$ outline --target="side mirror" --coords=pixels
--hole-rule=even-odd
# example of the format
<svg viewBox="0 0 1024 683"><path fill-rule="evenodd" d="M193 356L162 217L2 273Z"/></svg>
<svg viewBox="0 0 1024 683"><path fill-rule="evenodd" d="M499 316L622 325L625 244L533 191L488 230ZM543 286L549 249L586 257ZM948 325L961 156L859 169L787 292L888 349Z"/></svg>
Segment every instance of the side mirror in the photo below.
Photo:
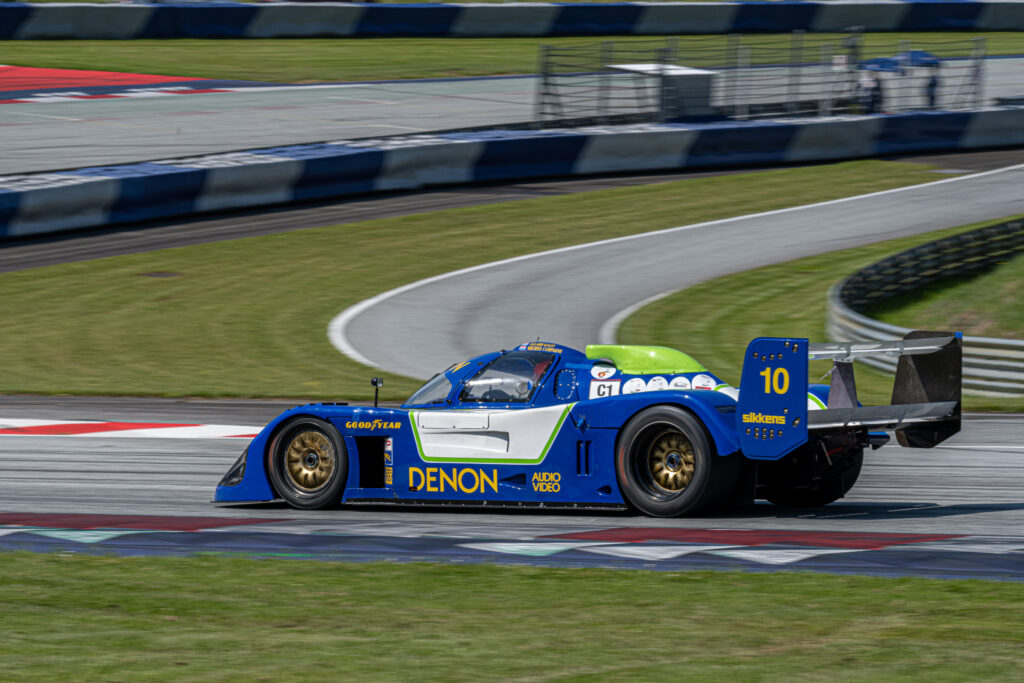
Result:
<svg viewBox="0 0 1024 683"><path fill-rule="evenodd" d="M374 388L374 407L377 408L378 406L378 401L379 389L383 384L383 378L375 377L371 379L371 384Z"/></svg>

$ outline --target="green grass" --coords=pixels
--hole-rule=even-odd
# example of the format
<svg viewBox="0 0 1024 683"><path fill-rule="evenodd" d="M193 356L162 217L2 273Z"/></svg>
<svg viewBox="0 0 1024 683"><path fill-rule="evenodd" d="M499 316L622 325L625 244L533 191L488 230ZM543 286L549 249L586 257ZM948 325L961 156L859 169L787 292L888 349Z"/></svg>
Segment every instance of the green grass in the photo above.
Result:
<svg viewBox="0 0 1024 683"><path fill-rule="evenodd" d="M445 680L585 680L874 681L1015 681L1024 662L1024 588L1020 583L853 577L806 574L684 573L523 567L330 563L224 558L116 558L2 553L0 557L0 676L5 680Z"/></svg>
<svg viewBox="0 0 1024 683"><path fill-rule="evenodd" d="M874 160L678 181L393 218L74 263L0 275L4 328L0 343L4 369L0 376L0 392L188 396L231 396L367 399L369 370L350 361L330 346L326 326L336 313L368 297L412 281L474 264L605 238L796 205L935 180L927 166ZM418 382L389 376L382 396L388 400L407 397ZM172 277L147 277L154 272L178 274Z"/></svg>
<svg viewBox="0 0 1024 683"><path fill-rule="evenodd" d="M974 277L958 278L947 283L932 285L908 295L888 300L875 309L868 311L871 316L888 323L921 329L951 328L964 331L967 335L1005 338L1024 339L1024 307L1022 303L1021 287L1024 282L1024 253Z"/></svg>
<svg viewBox="0 0 1024 683"><path fill-rule="evenodd" d="M738 387L746 343L757 336L793 336L825 341L826 293L830 286L859 269L912 246L993 223L989 221L791 261L716 279L682 290L637 311L620 326L618 337L621 343L654 344L686 349L728 383ZM959 325L969 310L978 318L991 315L993 298L984 287L966 283L971 292L944 313L941 304L933 308L931 317L916 316L918 308L885 317L888 321L922 329L962 329ZM888 404L891 394L892 376L857 365L858 393L865 403ZM1000 274L999 310L1019 321L1019 284L1024 278L1019 268ZM999 399L964 396L964 407L969 410L1024 410L1024 399ZM811 362L811 382L817 381L831 366L826 362ZM951 297L945 303L952 306Z"/></svg>
<svg viewBox="0 0 1024 683"><path fill-rule="evenodd" d="M469 76L536 73L539 45L563 45L596 44L601 40L650 43L652 38L627 37L583 38L420 39L408 38L350 39L259 39L213 40L191 39L153 40L0 41L0 64L41 67L117 71L227 79L280 82L310 82ZM864 57L893 55L900 39L928 45L926 49L941 56L968 54L970 33L883 33L865 35ZM710 65L700 52L686 52L690 49L720 51L726 47L726 36L683 36L680 41L683 62L691 66ZM1016 54L1024 52L1020 33L980 33L988 40L988 54ZM819 43L841 43L843 36L835 34L813 34L806 37L807 53L817 57ZM788 45L789 34L748 37L759 44ZM952 41L947 50L934 43Z"/></svg>

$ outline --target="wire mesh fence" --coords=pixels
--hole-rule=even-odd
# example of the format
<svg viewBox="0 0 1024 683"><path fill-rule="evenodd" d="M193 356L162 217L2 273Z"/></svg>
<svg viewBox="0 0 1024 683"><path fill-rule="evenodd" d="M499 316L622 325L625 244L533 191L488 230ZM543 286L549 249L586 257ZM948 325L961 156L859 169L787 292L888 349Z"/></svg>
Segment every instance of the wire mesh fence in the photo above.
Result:
<svg viewBox="0 0 1024 683"><path fill-rule="evenodd" d="M663 120L666 114L662 109L662 79L641 73L629 73L613 68L618 64L651 64L665 67L675 64L678 58L678 39L621 42L607 41L597 44L574 46L542 46L539 60L540 86L536 100L537 119L541 121L591 119L603 121Z"/></svg>
<svg viewBox="0 0 1024 683"><path fill-rule="evenodd" d="M875 39L867 50L860 34L807 35L798 31L785 36L714 36L638 41L611 41L574 46L543 46L540 52L536 120L551 123L561 120L606 122L670 120L690 116L726 116L740 119L775 116L821 116L856 113L892 113L927 109L960 110L983 106L985 38L883 42ZM708 90L690 88L698 69L710 74Z"/></svg>

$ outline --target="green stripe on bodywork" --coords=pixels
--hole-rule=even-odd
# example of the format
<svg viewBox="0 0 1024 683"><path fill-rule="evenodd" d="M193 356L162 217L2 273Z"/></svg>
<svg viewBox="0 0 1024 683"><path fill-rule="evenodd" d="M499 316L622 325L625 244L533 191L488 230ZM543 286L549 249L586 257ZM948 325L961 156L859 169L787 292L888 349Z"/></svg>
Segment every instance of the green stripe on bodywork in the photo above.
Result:
<svg viewBox="0 0 1024 683"><path fill-rule="evenodd" d="M827 409L826 405L815 395L812 393L808 392L808 398L821 409Z"/></svg>
<svg viewBox="0 0 1024 683"><path fill-rule="evenodd" d="M469 464L508 464L535 465L543 462L575 402L565 407L550 435L541 453L537 458L531 459L487 458L483 459L468 457L428 457L424 452L418 431L414 413L410 413L410 419L417 447L418 454L422 461L434 463Z"/></svg>
<svg viewBox="0 0 1024 683"><path fill-rule="evenodd" d="M416 422L416 417L417 413L413 411L409 411L409 417L411 426L418 452L419 452L422 458L422 448L420 438L417 427Z"/></svg>
<svg viewBox="0 0 1024 683"><path fill-rule="evenodd" d="M569 412L574 404L569 404L563 411L546 443L539 460L537 462L541 461L545 458L562 426Z"/></svg>

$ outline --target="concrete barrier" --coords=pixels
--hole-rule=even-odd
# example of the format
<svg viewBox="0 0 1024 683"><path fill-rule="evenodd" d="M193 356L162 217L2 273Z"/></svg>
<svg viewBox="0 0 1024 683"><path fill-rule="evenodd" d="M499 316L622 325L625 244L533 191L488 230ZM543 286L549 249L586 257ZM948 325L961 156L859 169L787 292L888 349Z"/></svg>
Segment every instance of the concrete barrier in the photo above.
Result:
<svg viewBox="0 0 1024 683"><path fill-rule="evenodd" d="M1024 30L1024 3L1019 0L833 0L826 2L779 2L553 4L545 3L486 4L424 4L284 3L133 4L123 5L44 4L0 3L0 39L63 39L340 37L409 36L432 37L662 35L806 31L831 32L859 25L868 31Z"/></svg>
<svg viewBox="0 0 1024 683"><path fill-rule="evenodd" d="M13 237L244 207L257 207L294 201L346 197L374 192L486 181L506 181L612 172L671 170L831 160L912 152L943 151L1006 144L1008 132L1024 130L1024 107L1003 107L971 113L924 112L885 116L864 116L692 124L649 124L550 130L493 130L412 135L297 145L152 162L0 177L0 238Z"/></svg>

